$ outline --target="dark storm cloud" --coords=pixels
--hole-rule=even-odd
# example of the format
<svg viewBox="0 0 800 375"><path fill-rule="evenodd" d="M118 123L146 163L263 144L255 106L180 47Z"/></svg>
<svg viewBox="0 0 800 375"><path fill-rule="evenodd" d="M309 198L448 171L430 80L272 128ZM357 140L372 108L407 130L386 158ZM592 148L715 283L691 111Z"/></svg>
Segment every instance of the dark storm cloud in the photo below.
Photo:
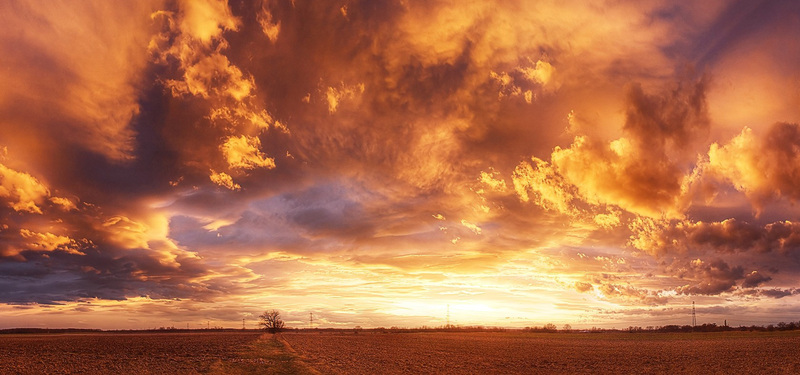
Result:
<svg viewBox="0 0 800 375"><path fill-rule="evenodd" d="M221 292L220 288L197 280L211 273L209 266L193 253L179 249L174 244L145 237L148 227L124 217L111 217L97 223L99 212L95 209L82 207L69 212L54 212L46 208L42 215L60 218L61 223L43 223L39 220L19 220L11 226L7 224L0 233L2 240L0 263L3 287L0 293L0 301L14 303L52 303L95 298L121 300L132 297L149 296L156 298L208 298Z"/></svg>
<svg viewBox="0 0 800 375"><path fill-rule="evenodd" d="M732 267L722 260L717 260L709 262L705 262L700 260L695 260L685 263L673 264L667 267L666 272L678 277L690 280L690 284L676 288L676 291L682 294L690 294L713 295L731 291L735 288L737 281L745 277L743 268L739 266Z"/></svg>
<svg viewBox="0 0 800 375"><path fill-rule="evenodd" d="M757 271L754 271L746 275L742 283L742 288L754 288L773 279L768 276L762 274Z"/></svg>
<svg viewBox="0 0 800 375"><path fill-rule="evenodd" d="M26 261L22 262L12 259L3 259L0 263L5 270L15 270L3 273L0 300L7 303L31 303L48 304L86 299L99 299L122 300L133 297L148 296L152 298L210 298L223 292L222 290L213 290L191 279L205 274L204 266L193 265L193 259L179 258L180 265L164 265L152 257L150 249L128 249L122 250L105 247L102 251L85 250L86 255L75 255L56 252L49 254L21 252ZM158 279L155 283L152 278Z"/></svg>
<svg viewBox="0 0 800 375"><path fill-rule="evenodd" d="M768 257L777 256L795 257L800 248L800 224L789 221L776 222L760 225L731 218L720 222L675 222L655 232L656 240L651 242L655 246L645 250L655 253L670 253L697 252L709 251L719 253L753 252L764 254ZM774 253L769 256L764 253Z"/></svg>

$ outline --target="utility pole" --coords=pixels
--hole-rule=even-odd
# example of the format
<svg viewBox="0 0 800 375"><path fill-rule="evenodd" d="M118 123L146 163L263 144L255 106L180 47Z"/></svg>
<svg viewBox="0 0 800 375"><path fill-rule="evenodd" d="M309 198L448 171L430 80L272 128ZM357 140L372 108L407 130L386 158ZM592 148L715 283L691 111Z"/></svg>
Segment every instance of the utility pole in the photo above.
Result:
<svg viewBox="0 0 800 375"><path fill-rule="evenodd" d="M211 320L207 321L207 329L211 330L210 329L210 321Z"/></svg>
<svg viewBox="0 0 800 375"><path fill-rule="evenodd" d="M695 307L695 303L693 300L692 305L692 327L694 328L696 325L696 314Z"/></svg>
<svg viewBox="0 0 800 375"><path fill-rule="evenodd" d="M309 315L309 329L313 329L313 312L310 312Z"/></svg>
<svg viewBox="0 0 800 375"><path fill-rule="evenodd" d="M449 329L450 327L450 313L449 304L447 304L447 323L446 328Z"/></svg>

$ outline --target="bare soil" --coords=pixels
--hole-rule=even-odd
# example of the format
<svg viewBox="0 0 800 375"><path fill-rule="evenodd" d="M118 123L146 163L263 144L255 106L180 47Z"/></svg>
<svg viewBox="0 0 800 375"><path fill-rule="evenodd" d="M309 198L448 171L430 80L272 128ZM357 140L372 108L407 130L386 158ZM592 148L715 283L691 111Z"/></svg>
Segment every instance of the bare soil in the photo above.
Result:
<svg viewBox="0 0 800 375"><path fill-rule="evenodd" d="M672 374L719 373L800 374L800 331L787 332L737 332L674 334L647 333L555 334L515 332L441 333L343 333L289 332L274 336L255 332L37 334L0 335L0 374L382 374L529 374L668 373Z"/></svg>
<svg viewBox="0 0 800 375"><path fill-rule="evenodd" d="M186 374L215 373L220 368L230 363L246 361L242 354L249 352L261 333L216 332L212 333L107 333L47 335L41 334L0 335L0 374Z"/></svg>
<svg viewBox="0 0 800 375"><path fill-rule="evenodd" d="M769 374L800 374L800 331L787 332L735 332L674 334L652 333L553 334L513 332L457 333L324 333L288 333L283 336L308 364L325 374L548 374L647 373L692 374L703 373L736 374L750 373Z"/></svg>

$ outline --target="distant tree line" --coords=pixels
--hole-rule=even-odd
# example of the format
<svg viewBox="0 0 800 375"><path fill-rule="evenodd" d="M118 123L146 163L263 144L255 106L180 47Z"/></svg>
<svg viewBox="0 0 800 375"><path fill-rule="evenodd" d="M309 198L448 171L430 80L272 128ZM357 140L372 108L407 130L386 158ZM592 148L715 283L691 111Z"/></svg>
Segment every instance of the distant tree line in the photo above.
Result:
<svg viewBox="0 0 800 375"><path fill-rule="evenodd" d="M626 329L606 328L593 327L588 329L575 329L569 324L564 325L560 328L554 324L550 323L540 326L531 326L522 328L521 332L538 333L584 333L627 332L631 333L648 332L668 333L677 332L713 332L736 331L779 331L800 330L800 321L787 323L781 322L773 325L759 326L754 325L733 327L724 325L720 326L714 323L698 325L694 327L690 325L673 325L640 327L636 326L631 326ZM521 331L517 329L477 325L469 326L452 325L446 326L424 326L411 328L394 326L389 327L365 328L358 326L349 329L337 328L287 328L287 330L298 332L339 333L344 331L372 333L404 333L427 332L494 332Z"/></svg>
<svg viewBox="0 0 800 375"><path fill-rule="evenodd" d="M42 334L65 333L84 333L103 332L99 329L88 329L72 328L60 329L38 328L11 328L9 329L0 329L0 334L25 334L38 333Z"/></svg>
<svg viewBox="0 0 800 375"><path fill-rule="evenodd" d="M626 329L613 329L593 327L589 329L574 329L567 323L559 329L555 324L549 323L542 326L525 327L521 331L534 333L576 332L581 333L624 332L634 333L657 332L662 333L697 332L754 331L764 332L800 330L800 321L795 322L781 322L764 326L753 325L736 327L711 323L694 326L684 325L646 326L648 327L631 326ZM274 333L284 330L289 330L297 332L335 332L350 331L356 334L360 332L371 333L403 333L426 332L496 332L519 331L515 329L477 325L467 326L454 325L432 326L423 326L412 328L393 326L389 328L382 327L372 328L363 328L359 326L350 329L334 328L286 328L277 310L266 311L259 317L261 328ZM180 329L173 327L161 327L151 329L117 330L84 329L72 328L63 329L21 328L0 329L0 334L35 334L108 332L119 333L154 332L208 332L208 329ZM242 329L214 327L209 330L220 332L225 331L236 332Z"/></svg>
<svg viewBox="0 0 800 375"><path fill-rule="evenodd" d="M734 327L725 325L719 326L715 323L708 323L696 326L684 325L649 326L645 328L635 326L631 326L625 331L633 333L642 332L714 332L737 331L781 331L800 330L800 321L796 322L780 322L775 325L771 324L764 326L759 326L755 325Z"/></svg>

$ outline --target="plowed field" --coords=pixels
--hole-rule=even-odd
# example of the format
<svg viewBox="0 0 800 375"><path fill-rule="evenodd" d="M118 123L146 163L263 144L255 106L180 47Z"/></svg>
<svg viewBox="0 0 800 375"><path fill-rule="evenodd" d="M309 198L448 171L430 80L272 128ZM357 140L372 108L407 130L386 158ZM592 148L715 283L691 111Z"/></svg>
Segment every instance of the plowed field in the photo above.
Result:
<svg viewBox="0 0 800 375"><path fill-rule="evenodd" d="M214 372L224 364L242 360L241 356L261 334L257 333L217 333L151 333L117 334L111 333L44 335L37 334L21 335L0 335L0 374L192 374Z"/></svg>
<svg viewBox="0 0 800 375"><path fill-rule="evenodd" d="M686 374L709 373L740 374L748 373L769 374L800 374L800 331L774 333L738 332L716 333L654 334L605 333L601 334L542 334L515 332L501 333L383 333L339 334L288 333L283 336L309 365L326 374L476 374L615 373L655 373Z"/></svg>
<svg viewBox="0 0 800 375"><path fill-rule="evenodd" d="M0 374L367 374L540 374L655 373L800 374L800 331L788 332L744 332L677 334L637 334L615 333L589 334L549 334L514 332L454 333L343 333L289 332L276 336L254 332L41 334L0 335Z"/></svg>

